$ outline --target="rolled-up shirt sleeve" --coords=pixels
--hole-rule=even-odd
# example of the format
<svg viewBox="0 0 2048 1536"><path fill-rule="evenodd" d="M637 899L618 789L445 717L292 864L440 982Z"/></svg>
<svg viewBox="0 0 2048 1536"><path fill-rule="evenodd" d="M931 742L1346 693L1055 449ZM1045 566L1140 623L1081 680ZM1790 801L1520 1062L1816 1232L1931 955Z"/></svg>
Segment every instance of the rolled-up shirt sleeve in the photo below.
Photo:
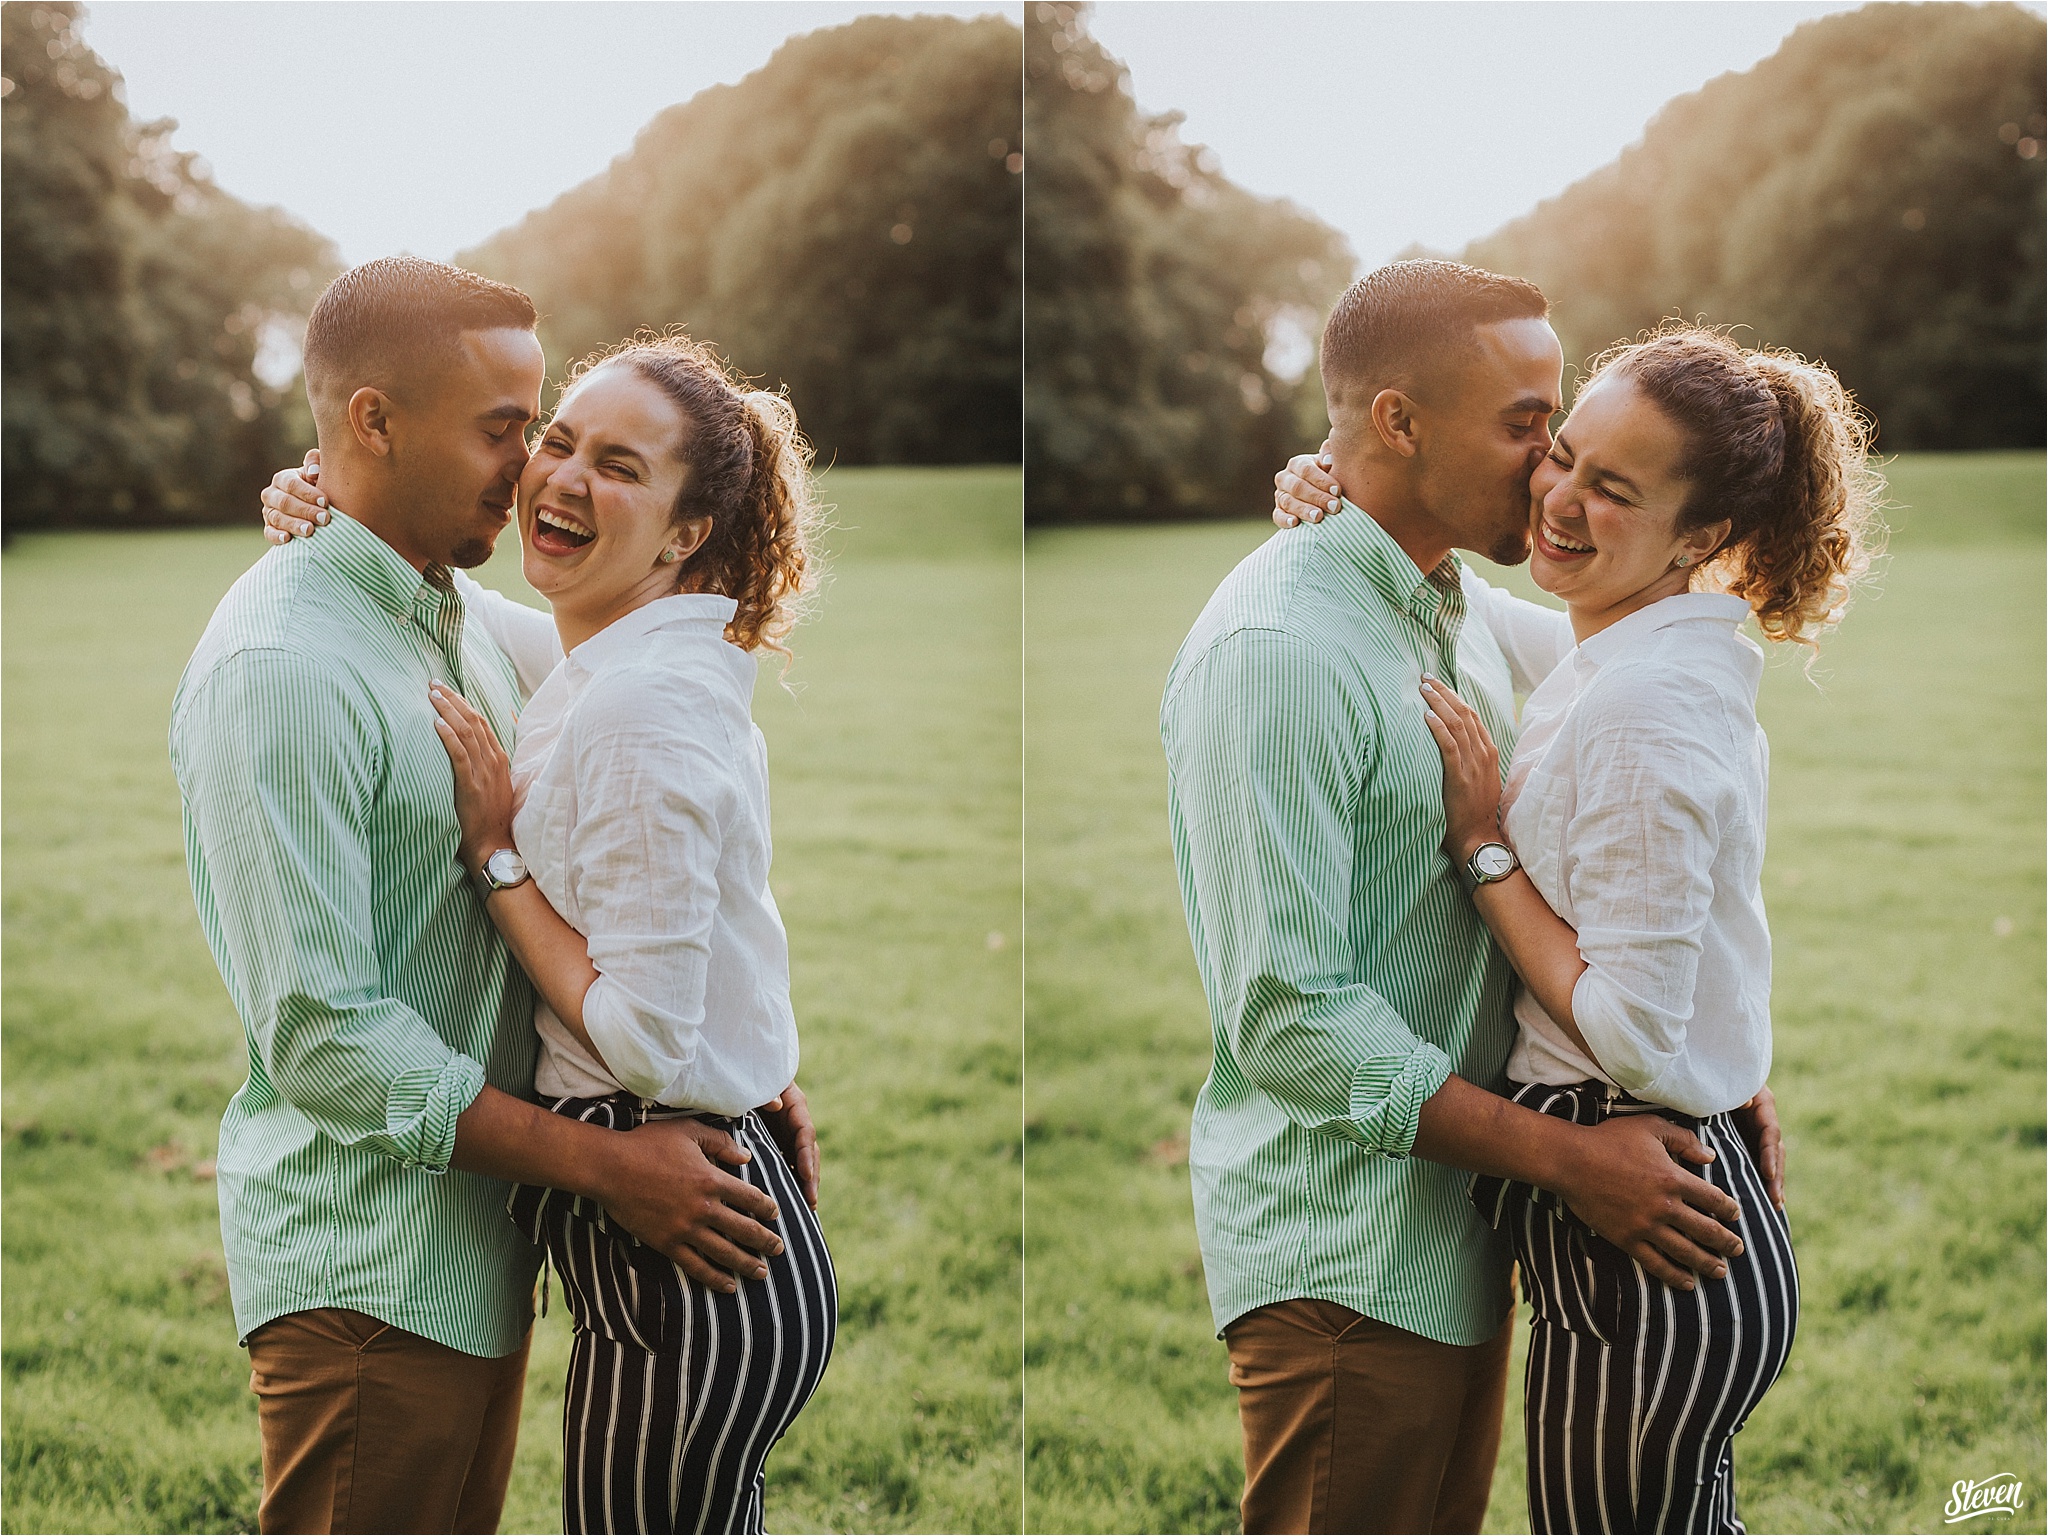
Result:
<svg viewBox="0 0 2048 1536"><path fill-rule="evenodd" d="M330 1139L436 1173L446 1170L454 1151L457 1118L484 1087L484 1067L452 1049L417 1011L382 992L374 934L368 815L382 769L383 743L374 723L322 660L277 650L248 650L227 658L186 703L177 734L177 757L190 834L201 853L217 902L223 966L272 1087Z"/></svg>
<svg viewBox="0 0 2048 1536"><path fill-rule="evenodd" d="M1190 921L1218 1022L1240 1071L1295 1123L1388 1156L1406 1156L1413 1147L1421 1106L1451 1074L1445 1052L1420 1037L1381 993L1355 981L1352 812L1372 749L1374 722L1366 706L1310 646L1278 631L1247 629L1219 638L1169 695L1163 721L1177 815L1184 840Z"/></svg>
<svg viewBox="0 0 2048 1536"><path fill-rule="evenodd" d="M598 678L579 703L572 729L579 814L567 863L596 978L584 997L584 1026L613 1076L628 1090L657 1102L725 1114L744 1114L758 1099L704 1040L710 965L727 829L738 810L737 744L726 741L718 713L701 689L670 676L657 688L631 669Z"/></svg>
<svg viewBox="0 0 2048 1536"><path fill-rule="evenodd" d="M1573 990L1573 1017L1602 1068L1623 1088L1646 1099L1696 1113L1686 1079L1686 1036L1692 1017L1704 937L1715 895L1714 866L1727 817L1738 813L1735 786L1722 745L1710 733L1683 728L1701 712L1675 679L1648 688L1606 689L1588 700L1577 748L1583 763L1575 806L1563 840L1571 855L1567 875L1580 952L1587 967Z"/></svg>

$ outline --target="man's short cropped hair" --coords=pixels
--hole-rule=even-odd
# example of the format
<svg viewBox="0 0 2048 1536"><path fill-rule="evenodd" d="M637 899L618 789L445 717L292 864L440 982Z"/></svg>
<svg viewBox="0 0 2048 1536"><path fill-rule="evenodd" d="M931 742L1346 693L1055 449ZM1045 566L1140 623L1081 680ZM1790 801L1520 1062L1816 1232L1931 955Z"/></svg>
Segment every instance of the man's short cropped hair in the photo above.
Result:
<svg viewBox="0 0 2048 1536"><path fill-rule="evenodd" d="M358 388L372 386L403 397L397 381L431 376L456 359L463 332L502 329L532 330L538 321L533 301L518 289L454 266L407 255L370 260L345 272L325 289L309 315L304 348L305 379L316 422L331 418Z"/></svg>
<svg viewBox="0 0 2048 1536"><path fill-rule="evenodd" d="M1330 393L1355 390L1375 395L1381 388L1413 388L1417 375L1476 350L1475 332L1481 326L1522 318L1547 318L1548 302L1539 288L1528 281L1445 260L1421 259L1393 262L1354 280L1335 305L1324 329L1321 366Z"/></svg>

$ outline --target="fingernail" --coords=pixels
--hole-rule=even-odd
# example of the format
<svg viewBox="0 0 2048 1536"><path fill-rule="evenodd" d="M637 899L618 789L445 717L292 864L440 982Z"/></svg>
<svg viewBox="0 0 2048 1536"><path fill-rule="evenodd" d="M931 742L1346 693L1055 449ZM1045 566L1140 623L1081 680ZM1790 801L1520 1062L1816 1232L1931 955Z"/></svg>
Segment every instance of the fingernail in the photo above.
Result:
<svg viewBox="0 0 2048 1536"><path fill-rule="evenodd" d="M324 495L315 497L316 506L324 509L327 505Z"/></svg>
<svg viewBox="0 0 2048 1536"><path fill-rule="evenodd" d="M1327 504L1327 511L1331 513L1335 513L1339 511L1339 501L1333 500Z"/></svg>
<svg viewBox="0 0 2048 1536"><path fill-rule="evenodd" d="M1322 467L1328 468L1333 465L1333 456L1327 453L1318 455L1317 463Z"/></svg>
<svg viewBox="0 0 2048 1536"><path fill-rule="evenodd" d="M1283 515L1281 521L1281 525L1286 528L1292 528L1298 525L1298 520L1290 515Z"/></svg>

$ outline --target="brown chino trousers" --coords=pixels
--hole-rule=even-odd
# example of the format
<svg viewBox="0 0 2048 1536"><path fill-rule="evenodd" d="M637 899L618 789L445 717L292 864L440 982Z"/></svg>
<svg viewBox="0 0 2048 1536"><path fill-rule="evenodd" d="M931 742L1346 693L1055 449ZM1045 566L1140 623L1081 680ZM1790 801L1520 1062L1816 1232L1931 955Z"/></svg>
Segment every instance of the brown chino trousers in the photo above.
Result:
<svg viewBox="0 0 2048 1536"><path fill-rule="evenodd" d="M530 1336L512 1356L478 1358L349 1309L323 1308L286 1315L255 1330L248 1342L261 1431L264 1489L258 1515L261 1532L496 1532L514 1456Z"/></svg>
<svg viewBox="0 0 2048 1536"><path fill-rule="evenodd" d="M1486 1514L1502 1428L1512 1315L1493 1340L1474 1346L1445 1345L1323 1300L1296 1299L1262 1307L1234 1321L1225 1332L1245 1441L1246 1481L1242 1510L1244 1532L1478 1532Z"/></svg>

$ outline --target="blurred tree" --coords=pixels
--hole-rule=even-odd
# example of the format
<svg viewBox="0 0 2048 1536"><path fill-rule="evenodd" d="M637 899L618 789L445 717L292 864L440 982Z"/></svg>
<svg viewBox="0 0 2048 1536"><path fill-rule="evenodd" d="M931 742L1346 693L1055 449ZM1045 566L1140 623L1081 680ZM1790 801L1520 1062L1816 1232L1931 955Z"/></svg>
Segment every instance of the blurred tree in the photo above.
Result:
<svg viewBox="0 0 2048 1536"><path fill-rule="evenodd" d="M1747 326L1743 339L1788 347L1830 363L1875 414L1889 450L2042 445L2044 398L2044 142L2044 61L2048 32L2040 16L2014 5L1877 4L1802 24L1769 59L1670 102L1621 157L1467 250L1463 259L1537 281L1551 297L1569 358L1583 357L1672 313Z"/></svg>
<svg viewBox="0 0 2048 1536"><path fill-rule="evenodd" d="M1032 159L1025 228L1029 323L1026 352L1027 520L1045 522L1244 514L1269 500L1270 474L1286 457L1321 437L1320 395L1312 364L1323 312L1351 274L1351 255L1338 233L1290 203L1257 198L1222 178L1213 152L1180 142L1177 113L1150 118L1136 108L1121 65L1087 33L1085 4L1027 4L1025 114Z"/></svg>
<svg viewBox="0 0 2048 1536"><path fill-rule="evenodd" d="M1020 287L1021 155L1017 30L1000 17L876 16L794 38L738 85L714 87L654 118L612 167L456 260L525 289L540 307L551 369L644 326L681 325L719 346L741 369L787 387L821 458L846 463L1015 461L1020 455L1022 305Z"/></svg>
<svg viewBox="0 0 2048 1536"><path fill-rule="evenodd" d="M252 209L215 187L196 158L170 149L171 121L135 125L122 104L119 77L79 38L80 7L69 0L18 1L0 7L0 324L4 331L0 424L5 534L38 526L247 520L256 517L256 494L277 464L294 460L312 440L310 420L288 364L305 312L336 264L329 244L279 211Z"/></svg>

